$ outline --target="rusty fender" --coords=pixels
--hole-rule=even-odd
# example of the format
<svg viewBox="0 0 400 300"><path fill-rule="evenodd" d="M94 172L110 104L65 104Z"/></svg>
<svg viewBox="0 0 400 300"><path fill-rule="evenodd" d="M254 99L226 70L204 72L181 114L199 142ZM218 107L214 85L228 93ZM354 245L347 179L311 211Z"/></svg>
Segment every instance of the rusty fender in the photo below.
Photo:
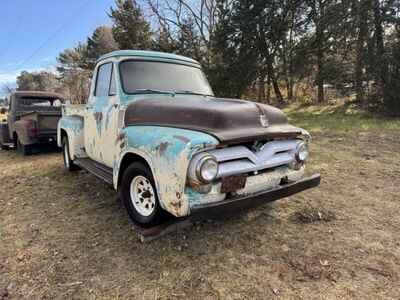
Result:
<svg viewBox="0 0 400 300"><path fill-rule="evenodd" d="M114 163L114 187L116 188L118 183L119 171L123 157L128 153L133 153L140 156L146 160L152 171L157 189L161 207L175 216L180 217L185 216L189 214L189 200L185 192L188 166L194 154L203 150L213 148L219 143L214 137L204 133L184 129L154 126L129 126L122 131L123 139L119 135L121 151L119 156Z"/></svg>

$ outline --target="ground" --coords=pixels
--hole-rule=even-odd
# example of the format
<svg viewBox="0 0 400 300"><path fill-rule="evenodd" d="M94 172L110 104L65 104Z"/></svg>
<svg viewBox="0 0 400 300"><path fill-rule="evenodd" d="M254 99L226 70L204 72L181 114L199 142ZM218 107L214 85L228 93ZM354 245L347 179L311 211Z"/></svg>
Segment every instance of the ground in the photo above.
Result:
<svg viewBox="0 0 400 300"><path fill-rule="evenodd" d="M320 299L356 298L361 299L400 298L400 198L400 121L376 118L346 110L312 108L288 111L292 121L309 129L313 133L312 158L309 164L309 172L321 172L323 180L320 187L225 220L204 222L184 231L177 232L147 244L140 243L123 207L114 193L101 182L85 172L69 173L64 170L60 153L46 154L23 157L11 151L0 151L0 241L0 299L40 298L121 299L125 298L154 299L190 298L199 299L241 299L245 298Z"/></svg>

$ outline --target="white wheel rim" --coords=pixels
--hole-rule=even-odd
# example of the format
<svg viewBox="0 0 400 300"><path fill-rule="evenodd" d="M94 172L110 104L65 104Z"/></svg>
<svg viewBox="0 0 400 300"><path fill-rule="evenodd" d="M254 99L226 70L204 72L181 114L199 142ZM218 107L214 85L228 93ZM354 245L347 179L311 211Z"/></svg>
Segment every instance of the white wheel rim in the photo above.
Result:
<svg viewBox="0 0 400 300"><path fill-rule="evenodd" d="M155 209L156 201L154 190L150 182L146 177L142 176L137 176L133 178L130 187L130 193L131 201L134 207L138 213L145 217L149 216L153 213Z"/></svg>
<svg viewBox="0 0 400 300"><path fill-rule="evenodd" d="M69 159L68 146L69 145L65 144L64 149L64 160L67 168L69 168L70 163Z"/></svg>

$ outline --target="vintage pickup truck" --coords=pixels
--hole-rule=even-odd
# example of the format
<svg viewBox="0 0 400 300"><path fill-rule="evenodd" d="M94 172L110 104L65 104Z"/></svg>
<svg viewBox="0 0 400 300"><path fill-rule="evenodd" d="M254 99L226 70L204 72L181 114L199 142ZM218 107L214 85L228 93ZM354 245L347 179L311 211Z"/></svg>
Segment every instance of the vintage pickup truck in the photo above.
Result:
<svg viewBox="0 0 400 300"><path fill-rule="evenodd" d="M190 216L214 216L228 211L239 210L282 198L319 185L320 174L305 178L305 163L309 155L308 144L311 137L305 130L289 125L285 116L280 110L264 104L234 99L221 99L214 96L209 84L198 62L189 58L158 52L125 50L111 53L100 58L94 72L89 98L86 105L65 105L62 110L63 114L58 127L58 145L63 147L64 165L69 170L83 168L104 180L118 191L132 220L144 226L153 226L163 221L165 216L185 217Z"/></svg>
<svg viewBox="0 0 400 300"><path fill-rule="evenodd" d="M9 98L9 111L7 116L7 120L0 123L0 144L1 148L6 148L13 146L25 155L29 155L35 145L46 143L56 143L57 137L57 126L58 122L61 117L61 105L64 98L60 95L55 93L34 91L18 91L11 94Z"/></svg>

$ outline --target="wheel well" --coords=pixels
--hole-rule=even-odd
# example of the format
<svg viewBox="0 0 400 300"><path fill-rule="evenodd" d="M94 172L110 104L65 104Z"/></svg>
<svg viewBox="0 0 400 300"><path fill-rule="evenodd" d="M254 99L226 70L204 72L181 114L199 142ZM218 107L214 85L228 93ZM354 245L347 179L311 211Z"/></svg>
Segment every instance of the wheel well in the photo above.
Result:
<svg viewBox="0 0 400 300"><path fill-rule="evenodd" d="M150 171L151 173L152 171L147 161L142 157L136 154L132 153L127 153L123 158L120 164L120 168L118 174L118 185L119 187L122 179L122 177L125 171L132 163L137 162L143 163Z"/></svg>
<svg viewBox="0 0 400 300"><path fill-rule="evenodd" d="M61 137L61 141L62 143L62 139L65 137L69 138L68 137L67 132L63 129L60 130Z"/></svg>

